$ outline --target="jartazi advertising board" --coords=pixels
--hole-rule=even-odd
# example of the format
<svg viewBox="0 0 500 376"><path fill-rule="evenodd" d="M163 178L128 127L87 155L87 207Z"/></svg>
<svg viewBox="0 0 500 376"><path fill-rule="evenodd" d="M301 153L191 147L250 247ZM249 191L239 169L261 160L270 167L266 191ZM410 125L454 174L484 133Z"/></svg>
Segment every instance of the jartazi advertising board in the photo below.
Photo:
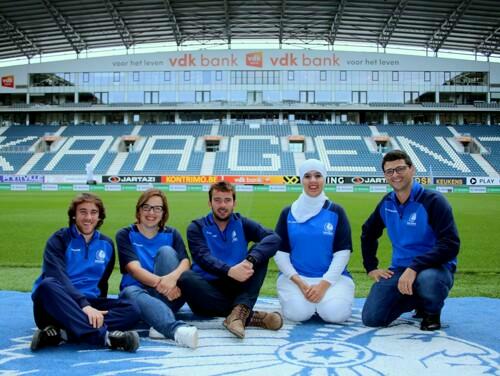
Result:
<svg viewBox="0 0 500 376"><path fill-rule="evenodd" d="M135 184L140 183L158 183L162 182L161 176L140 176L118 175L113 175L111 176L102 176L102 182L104 183L121 184L126 183L124 184L131 183Z"/></svg>

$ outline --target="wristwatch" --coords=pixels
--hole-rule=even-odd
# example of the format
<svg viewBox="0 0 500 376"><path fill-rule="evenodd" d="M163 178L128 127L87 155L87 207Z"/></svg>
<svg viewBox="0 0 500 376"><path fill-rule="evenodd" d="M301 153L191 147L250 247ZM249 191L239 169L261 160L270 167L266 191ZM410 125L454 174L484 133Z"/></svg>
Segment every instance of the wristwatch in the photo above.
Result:
<svg viewBox="0 0 500 376"><path fill-rule="evenodd" d="M248 256L247 254L246 260L250 262L254 267L257 262L256 258L253 256L249 254Z"/></svg>

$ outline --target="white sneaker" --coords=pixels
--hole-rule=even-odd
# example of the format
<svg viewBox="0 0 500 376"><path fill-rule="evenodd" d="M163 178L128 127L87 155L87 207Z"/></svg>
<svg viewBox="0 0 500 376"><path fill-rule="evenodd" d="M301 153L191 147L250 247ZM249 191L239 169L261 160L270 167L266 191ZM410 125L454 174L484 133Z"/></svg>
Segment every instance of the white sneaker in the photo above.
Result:
<svg viewBox="0 0 500 376"><path fill-rule="evenodd" d="M166 338L163 334L159 332L155 329L152 326L149 331L149 338L154 339L164 339Z"/></svg>
<svg viewBox="0 0 500 376"><path fill-rule="evenodd" d="M192 326L181 326L175 331L174 338L176 343L180 346L188 347L194 349L198 346L198 331L196 327Z"/></svg>

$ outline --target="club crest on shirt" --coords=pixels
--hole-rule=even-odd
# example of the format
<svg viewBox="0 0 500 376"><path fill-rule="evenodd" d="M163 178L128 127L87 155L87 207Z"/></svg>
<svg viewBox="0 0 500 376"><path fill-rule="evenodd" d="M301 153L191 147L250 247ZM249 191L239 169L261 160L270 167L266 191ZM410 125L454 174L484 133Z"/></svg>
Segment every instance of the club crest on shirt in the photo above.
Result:
<svg viewBox="0 0 500 376"><path fill-rule="evenodd" d="M105 251L101 249L96 252L95 263L104 263L106 255Z"/></svg>
<svg viewBox="0 0 500 376"><path fill-rule="evenodd" d="M415 212L413 213L412 213L408 219L407 223L406 224L410 226L416 226L417 213Z"/></svg>
<svg viewBox="0 0 500 376"><path fill-rule="evenodd" d="M334 227L332 223L328 222L324 225L323 232L323 234L326 235L332 235L333 237L333 231Z"/></svg>
<svg viewBox="0 0 500 376"><path fill-rule="evenodd" d="M237 234L235 230L233 230L231 237L232 235L232 242L237 242L238 240Z"/></svg>

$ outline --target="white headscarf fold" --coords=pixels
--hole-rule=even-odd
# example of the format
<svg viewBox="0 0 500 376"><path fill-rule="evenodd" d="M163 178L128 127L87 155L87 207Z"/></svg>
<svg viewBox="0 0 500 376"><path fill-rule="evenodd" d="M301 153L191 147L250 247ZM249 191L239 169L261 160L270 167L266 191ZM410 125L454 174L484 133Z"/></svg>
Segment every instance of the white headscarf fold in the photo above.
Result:
<svg viewBox="0 0 500 376"><path fill-rule="evenodd" d="M297 200L292 203L291 209L291 213L298 223L303 223L318 214L322 208L327 198L323 190L317 197L312 197L307 195L304 190L303 191ZM324 180L327 176L326 169L323 163L316 159L307 159L299 168L300 180L303 181L304 176L307 172L314 171L320 172Z"/></svg>

